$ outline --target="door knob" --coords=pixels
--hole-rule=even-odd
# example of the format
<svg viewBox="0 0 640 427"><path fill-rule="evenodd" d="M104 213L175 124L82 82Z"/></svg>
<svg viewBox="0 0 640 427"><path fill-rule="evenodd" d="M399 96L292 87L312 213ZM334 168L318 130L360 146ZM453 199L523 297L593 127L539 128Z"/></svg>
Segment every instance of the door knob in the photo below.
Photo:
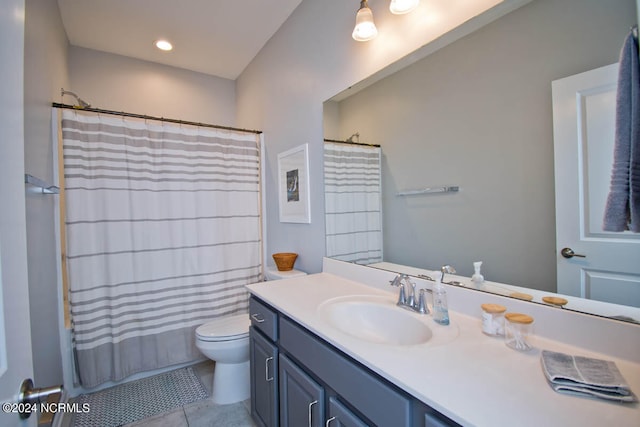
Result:
<svg viewBox="0 0 640 427"><path fill-rule="evenodd" d="M570 248L569 248L566 247L561 250L561 255L564 257L569 259L575 257L586 258L586 255L578 254L577 254Z"/></svg>
<svg viewBox="0 0 640 427"><path fill-rule="evenodd" d="M19 397L20 409L19 415L22 420L30 417L32 411L28 410L37 402L41 402L42 399L56 393L62 393L62 386L55 386L44 388L35 388L31 379L25 379L21 385Z"/></svg>

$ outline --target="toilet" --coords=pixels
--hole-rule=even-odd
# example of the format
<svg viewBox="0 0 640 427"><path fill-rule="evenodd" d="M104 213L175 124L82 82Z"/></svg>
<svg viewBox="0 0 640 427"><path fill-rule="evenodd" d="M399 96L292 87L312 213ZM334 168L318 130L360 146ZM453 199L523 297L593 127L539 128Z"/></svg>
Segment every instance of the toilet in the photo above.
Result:
<svg viewBox="0 0 640 427"><path fill-rule="evenodd" d="M248 313L211 320L195 329L196 347L208 358L215 362L211 400L215 403L220 404L227 404L239 402L248 399L250 395L249 337L249 327L251 323ZM266 280L276 280L303 276L307 274L298 270L280 271L274 268L266 268Z"/></svg>
<svg viewBox="0 0 640 427"><path fill-rule="evenodd" d="M223 404L235 403L249 398L249 334L250 318L246 313L218 319L208 322L196 328L196 347L208 358L215 361L213 380L212 399L214 403Z"/></svg>

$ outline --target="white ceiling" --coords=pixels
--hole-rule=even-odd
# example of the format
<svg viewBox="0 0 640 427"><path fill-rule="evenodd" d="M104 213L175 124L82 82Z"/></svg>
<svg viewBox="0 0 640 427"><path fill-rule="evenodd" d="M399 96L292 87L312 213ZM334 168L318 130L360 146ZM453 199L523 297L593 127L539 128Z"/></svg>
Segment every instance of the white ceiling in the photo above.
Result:
<svg viewBox="0 0 640 427"><path fill-rule="evenodd" d="M71 45L117 54L173 66L235 80L265 44L299 4L302 0L279 0L275 1L253 0L58 0L62 21ZM162 52L154 47L153 42L164 37L173 43L174 49L170 52Z"/></svg>

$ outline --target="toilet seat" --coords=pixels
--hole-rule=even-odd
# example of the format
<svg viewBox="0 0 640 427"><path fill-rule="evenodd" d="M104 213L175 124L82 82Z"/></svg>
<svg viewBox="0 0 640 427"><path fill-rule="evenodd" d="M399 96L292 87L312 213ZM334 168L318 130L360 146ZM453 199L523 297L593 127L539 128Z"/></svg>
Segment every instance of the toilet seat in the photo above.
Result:
<svg viewBox="0 0 640 427"><path fill-rule="evenodd" d="M227 341L236 340L248 337L249 333L250 319L248 314L241 314L213 320L202 325L196 328L196 336L199 340L212 342L219 341Z"/></svg>

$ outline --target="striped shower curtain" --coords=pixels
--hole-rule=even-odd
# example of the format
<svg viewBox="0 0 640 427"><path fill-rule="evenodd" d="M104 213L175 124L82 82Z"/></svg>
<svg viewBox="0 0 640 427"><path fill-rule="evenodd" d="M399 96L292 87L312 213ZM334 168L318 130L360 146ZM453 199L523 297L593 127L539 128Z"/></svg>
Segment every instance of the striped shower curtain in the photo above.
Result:
<svg viewBox="0 0 640 427"><path fill-rule="evenodd" d="M207 320L248 311L248 294L243 286L261 279L260 160L259 136L255 134L134 119L63 109L61 124L63 142L66 254L73 337L80 384L89 388L110 380L119 380L133 373L164 367L201 358L194 341L194 329Z"/></svg>
<svg viewBox="0 0 640 427"><path fill-rule="evenodd" d="M368 264L382 261L383 256L382 245L381 178L381 151L380 147L325 142L324 149L325 213L326 241L326 256L360 264Z"/></svg>

